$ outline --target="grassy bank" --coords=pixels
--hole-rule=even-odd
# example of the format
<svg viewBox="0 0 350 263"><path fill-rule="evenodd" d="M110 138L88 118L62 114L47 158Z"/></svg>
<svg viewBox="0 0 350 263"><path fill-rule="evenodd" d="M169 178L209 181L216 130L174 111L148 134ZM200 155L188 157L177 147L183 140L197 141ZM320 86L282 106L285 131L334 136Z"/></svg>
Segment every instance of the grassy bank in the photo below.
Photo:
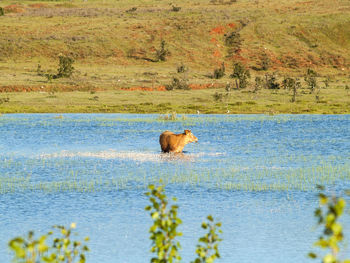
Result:
<svg viewBox="0 0 350 263"><path fill-rule="evenodd" d="M243 90L235 90L230 93L229 97L218 101L213 100L215 93L220 93L225 94L225 88L182 91L134 91L122 90L87 92L48 92L4 93L0 95L0 98L6 98L9 102L3 102L0 106L0 112L5 113L20 113L18 112L36 113L53 112L51 113L70 112L83 112L87 113L96 112L165 113L175 112L180 113L189 113L194 114L198 112L203 113L264 113L268 114L289 113L307 113L330 114L338 114L345 113L350 114L350 90L345 90L343 87L323 89L319 94L319 100L316 99L314 94L308 94L308 90L298 96L296 102L292 103L290 91L286 90L279 90L271 92L270 90L261 90L255 93L251 91Z"/></svg>

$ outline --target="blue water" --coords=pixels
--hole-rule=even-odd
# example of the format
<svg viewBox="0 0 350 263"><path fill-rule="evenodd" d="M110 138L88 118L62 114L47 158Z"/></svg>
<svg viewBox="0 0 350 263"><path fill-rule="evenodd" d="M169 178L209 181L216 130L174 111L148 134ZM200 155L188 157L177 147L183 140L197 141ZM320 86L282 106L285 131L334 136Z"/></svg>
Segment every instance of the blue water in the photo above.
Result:
<svg viewBox="0 0 350 263"><path fill-rule="evenodd" d="M90 236L88 262L104 263L119 262L148 262L151 256L148 230L152 223L148 213L143 208L150 203L145 195L148 184L161 181L165 184L168 197L178 197L179 216L184 223L180 226L183 262L189 262L195 258L195 247L198 238L205 233L199 227L209 213L222 222L223 240L219 247L221 258L218 262L313 262L306 257L319 233L315 229L316 221L312 214L318 204L315 184L326 185L328 193L342 194L344 189L350 189L350 115L186 115L184 120L171 122L158 120L159 115L101 114L17 114L0 115L0 262L11 262L12 255L7 247L7 241L18 235L23 235L32 230L39 234L46 233L52 225L77 223L77 231L81 237ZM178 133L190 128L200 142L187 145L183 155L174 156L160 153L158 139L161 132L168 130ZM346 233L350 226L345 224Z"/></svg>

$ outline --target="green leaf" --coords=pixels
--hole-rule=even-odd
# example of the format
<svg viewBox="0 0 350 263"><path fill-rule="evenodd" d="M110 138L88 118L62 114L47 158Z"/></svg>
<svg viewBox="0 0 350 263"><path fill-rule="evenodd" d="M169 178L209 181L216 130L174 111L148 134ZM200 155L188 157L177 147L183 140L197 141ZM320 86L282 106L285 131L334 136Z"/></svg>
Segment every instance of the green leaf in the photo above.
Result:
<svg viewBox="0 0 350 263"><path fill-rule="evenodd" d="M309 257L314 259L318 257L317 256L315 253L311 252L308 254Z"/></svg>

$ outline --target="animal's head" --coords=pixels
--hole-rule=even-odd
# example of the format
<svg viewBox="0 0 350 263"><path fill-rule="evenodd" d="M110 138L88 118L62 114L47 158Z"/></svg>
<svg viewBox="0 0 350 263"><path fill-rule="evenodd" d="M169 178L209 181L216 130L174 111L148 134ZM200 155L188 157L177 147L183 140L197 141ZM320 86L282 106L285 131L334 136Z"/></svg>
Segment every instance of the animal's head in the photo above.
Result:
<svg viewBox="0 0 350 263"><path fill-rule="evenodd" d="M193 135L191 131L192 130L184 130L184 134L186 135L186 139L188 143L194 142L198 142L198 138Z"/></svg>

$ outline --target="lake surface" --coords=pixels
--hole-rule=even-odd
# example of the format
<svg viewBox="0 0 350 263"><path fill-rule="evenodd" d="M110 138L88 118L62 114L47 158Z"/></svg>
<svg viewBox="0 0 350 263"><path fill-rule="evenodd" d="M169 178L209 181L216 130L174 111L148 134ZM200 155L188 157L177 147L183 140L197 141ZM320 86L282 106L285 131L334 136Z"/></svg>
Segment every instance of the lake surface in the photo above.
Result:
<svg viewBox="0 0 350 263"><path fill-rule="evenodd" d="M306 257L318 235L313 211L318 206L316 184L326 185L328 193L342 194L345 189L350 189L350 115L186 115L178 121L160 121L158 115L110 114L16 114L0 116L0 253L1 262L10 262L12 257L7 247L7 241L18 235L23 235L32 230L39 234L46 233L52 225L77 223L77 231L81 237L90 236L88 262L104 263L121 262L149 262L151 256L148 230L152 223L149 214L143 208L150 203L145 195L148 184L163 181L168 197L178 197L179 216L184 223L180 226L183 262L189 262L195 258L195 246L199 237L205 233L199 227L209 213L222 222L223 240L219 248L222 258L217 262L264 262L268 263L293 262L314 262ZM161 132L168 130L180 133L189 128L199 139L199 143L186 145L183 157L161 154L158 140ZM350 226L345 224L346 233Z"/></svg>

